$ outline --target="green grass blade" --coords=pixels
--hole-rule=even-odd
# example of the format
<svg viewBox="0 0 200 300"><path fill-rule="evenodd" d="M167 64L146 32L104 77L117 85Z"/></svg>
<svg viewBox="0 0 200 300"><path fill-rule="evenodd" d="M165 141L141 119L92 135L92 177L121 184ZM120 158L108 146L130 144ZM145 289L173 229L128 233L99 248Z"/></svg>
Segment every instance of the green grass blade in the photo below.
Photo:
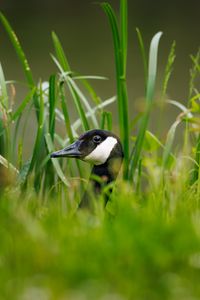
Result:
<svg viewBox="0 0 200 300"><path fill-rule="evenodd" d="M66 57L62 46L58 37L55 32L52 32L52 38L54 46L56 53L56 55L60 64L62 68L65 72L70 70L70 67L68 61Z"/></svg>
<svg viewBox="0 0 200 300"><path fill-rule="evenodd" d="M52 36L53 42L56 53L57 59L52 55L52 57L55 63L58 67L60 71L62 76L67 84L68 87L73 99L75 105L81 120L82 126L84 130L89 130L90 127L84 112L83 108L76 90L74 88L67 80L67 75L71 74L71 70L68 61L66 57L62 46L56 34L53 31ZM64 91L61 83L60 85L60 91L61 103L65 121L65 124L69 138L70 142L73 142L74 138L73 137L73 133L71 127L69 115L67 106L65 102ZM79 162L77 160L77 166L80 176L82 176L82 170L81 170Z"/></svg>
<svg viewBox="0 0 200 300"><path fill-rule="evenodd" d="M106 119L107 117L107 129L111 131L112 131L112 113L111 112L107 112Z"/></svg>
<svg viewBox="0 0 200 300"><path fill-rule="evenodd" d="M59 69L63 78L67 84L68 87L72 96L74 103L77 109L79 115L82 122L83 127L85 130L89 130L89 124L85 116L83 108L80 99L83 102L87 110L91 112L91 117L93 122L93 126L98 129L98 122L96 116L92 113L92 109L89 103L84 95L78 86L75 82L71 77L71 71L67 72L64 72L64 71L58 60L52 55L51 56L52 58L55 63ZM86 86L86 82L85 80L84 85L92 96L95 102L99 102L99 100L88 82Z"/></svg>
<svg viewBox="0 0 200 300"><path fill-rule="evenodd" d="M197 72L200 73L200 53L199 55L200 51L200 50L199 50L196 56L192 55L190 57L194 65L194 67L195 67Z"/></svg>
<svg viewBox="0 0 200 300"><path fill-rule="evenodd" d="M108 80L108 78L104 76L92 75L77 75L77 72L75 76L73 73L73 79L76 80L86 80L90 79L95 80Z"/></svg>
<svg viewBox="0 0 200 300"><path fill-rule="evenodd" d="M6 83L3 71L1 64L0 65L0 154L4 155L5 156L9 159L10 159L10 137L9 118L8 110L9 108L8 97Z"/></svg>
<svg viewBox="0 0 200 300"><path fill-rule="evenodd" d="M128 103L128 98L126 82L126 71L127 55L127 51L128 29L128 9L127 0L121 0L120 3L120 29L121 27L120 34L120 50L122 58L117 62L122 64L121 68L122 72L119 77L119 84L121 87L121 94L120 91L118 97L121 96L121 100L120 98L122 109L123 119L123 123L121 123L121 128L123 144L124 152L124 179L128 179L129 161L129 124ZM108 120L108 126L111 126L112 120Z"/></svg>
<svg viewBox="0 0 200 300"><path fill-rule="evenodd" d="M106 119L106 112L103 111L101 115L100 127L101 129L105 129Z"/></svg>
<svg viewBox="0 0 200 300"><path fill-rule="evenodd" d="M188 98L191 104L192 109L193 108L195 107L195 111L199 111L199 101L196 104L196 100L199 100L199 95L198 90L196 90L195 86L196 84L195 83L200 73L200 48L197 52L197 54L195 56L191 55L190 57L192 61L192 67L190 70L189 92ZM199 190L199 183L200 167L199 169L200 161L200 133L196 139L195 137L196 142L195 147L195 159L196 163L194 165L194 169L190 182L191 185L195 183L198 179L198 192Z"/></svg>
<svg viewBox="0 0 200 300"><path fill-rule="evenodd" d="M0 64L0 85L1 89L0 102L7 111L9 107L8 99L8 95L7 90L6 83L3 70L1 63Z"/></svg>
<svg viewBox="0 0 200 300"><path fill-rule="evenodd" d="M69 142L72 143L74 140L73 132L72 130L72 126L70 122L69 114L67 104L66 104L63 86L63 82L62 84L61 82L59 90L60 94L62 109L65 121L65 123L67 134L69 138ZM80 164L78 160L76 160L76 163L77 167L80 177L84 177L82 175L82 170L80 166ZM82 187L82 182L81 185Z"/></svg>
<svg viewBox="0 0 200 300"><path fill-rule="evenodd" d="M90 112L91 113L91 117L93 124L94 128L98 128L99 126L97 119L95 115L96 114L92 114L92 108L91 107L85 96L79 88L78 86L73 79L68 76L67 76L66 80L69 82L70 86L71 86L78 97L82 102L86 108L88 112Z"/></svg>
<svg viewBox="0 0 200 300"><path fill-rule="evenodd" d="M35 93L36 89L37 88L34 88L31 90L30 91L21 103L16 111L12 114L11 119L13 121L17 120L22 114L27 105L30 101Z"/></svg>
<svg viewBox="0 0 200 300"><path fill-rule="evenodd" d="M181 120L182 119L179 119L175 121L170 128L167 135L165 146L162 159L162 164L163 170L164 170L169 167L169 159L171 155L171 152L175 136L176 129L179 124L180 124Z"/></svg>
<svg viewBox="0 0 200 300"><path fill-rule="evenodd" d="M12 141L12 151L14 157L15 150L16 151L18 134L20 123L20 122L22 118L23 113L28 104L33 98L34 95L36 91L36 88L33 88L26 96L19 106L15 112L11 114L10 123L14 121L16 121L14 133ZM24 136L23 132L20 137L21 143L23 145ZM26 119L28 119L28 114L27 117ZM30 108L29 111L30 113ZM26 121L25 122L26 124ZM25 125L24 126L25 128Z"/></svg>
<svg viewBox="0 0 200 300"><path fill-rule="evenodd" d="M163 99L166 93L169 80L171 76L173 70L173 66L175 59L176 56L175 53L176 42L174 41L173 41L168 57L167 62L164 73L164 77L162 87L162 94L161 99Z"/></svg>
<svg viewBox="0 0 200 300"><path fill-rule="evenodd" d="M121 38L121 46L123 61L123 68L124 78L126 75L126 71L127 53L127 48L128 30L128 15L127 11L128 9L127 0L120 0L120 24L121 30L120 34Z"/></svg>
<svg viewBox="0 0 200 300"><path fill-rule="evenodd" d="M7 157L9 161L11 158L11 133L9 125L11 125L10 124L9 104L6 83L3 71L1 64L0 65L0 136L0 153Z"/></svg>
<svg viewBox="0 0 200 300"><path fill-rule="evenodd" d="M15 50L19 60L21 64L29 87L34 87L35 85L32 73L27 59L25 54L17 37L14 31L6 18L3 14L4 13L0 12L0 20L2 23L6 31ZM38 121L39 115L39 110L38 112L39 104L38 99L36 95L34 95L33 98L34 103L36 112L37 119Z"/></svg>
<svg viewBox="0 0 200 300"><path fill-rule="evenodd" d="M61 100L62 109L65 121L65 123L67 134L69 137L70 143L74 142L72 141L74 140L72 131L71 126L69 114L68 110L68 106L67 106L64 94L64 87L62 82L59 87L59 91Z"/></svg>
<svg viewBox="0 0 200 300"><path fill-rule="evenodd" d="M19 59L20 63L21 63L29 86L34 86L34 82L31 70L28 63L27 59L23 50L17 37L15 33L5 16L0 12L0 20L2 23L8 35L15 50Z"/></svg>
<svg viewBox="0 0 200 300"><path fill-rule="evenodd" d="M58 159L52 159L52 162L54 167L56 171L58 176L64 184L68 187L70 187L70 183L69 182L66 178L62 171L60 166L59 163ZM48 132L45 136L45 141L46 139L47 146L49 153L52 153L54 150L55 152L53 144L51 137L51 136Z"/></svg>
<svg viewBox="0 0 200 300"><path fill-rule="evenodd" d="M38 126L35 143L34 147L31 161L29 170L29 174L33 169L35 165L35 163L40 161L40 157L42 152L41 150L41 146L43 138L45 118L45 109L44 104L43 93L41 85L40 86L40 91L39 95L40 101L39 113Z"/></svg>
<svg viewBox="0 0 200 300"><path fill-rule="evenodd" d="M128 104L128 99L126 83L126 73L125 75L126 67L124 64L126 61L126 49L127 37L124 31L127 26L125 18L127 14L126 9L127 9L126 5L127 5L126 1L121 2L121 28L121 32L122 36L120 38L117 22L116 16L111 6L107 3L103 3L102 6L103 9L106 14L109 21L112 33L113 39L115 59L117 91L118 109L119 120L120 134L124 150L124 179L128 179L129 159L129 127Z"/></svg>
<svg viewBox="0 0 200 300"><path fill-rule="evenodd" d="M85 112L83 108L79 97L74 89L68 81L68 86L73 99L75 105L81 120L82 126L84 131L86 131L90 129L90 127L88 121L86 117Z"/></svg>
<svg viewBox="0 0 200 300"><path fill-rule="evenodd" d="M109 105L116 101L116 97L115 96L113 97L108 99L104 101L100 104L94 107L92 111L93 115L94 114L99 111L100 111ZM81 126L81 122L80 118L76 120L72 125L73 130L75 130L75 131ZM87 112L86 115L87 118L90 118L91 117L91 113L89 112ZM101 125L100 128L102 128Z"/></svg>
<svg viewBox="0 0 200 300"><path fill-rule="evenodd" d="M171 100L166 100L166 103L168 103L173 105L179 108L188 118L192 118L193 116L189 109L184 105L181 103L177 101L173 100L169 99ZM199 95L198 96L199 98Z"/></svg>
<svg viewBox="0 0 200 300"><path fill-rule="evenodd" d="M190 57L192 61L192 66L190 70L190 76L189 87L189 91L188 100L189 98L189 101L192 96L194 92L195 88L195 81L197 77L200 72L200 48L197 52L197 54L195 56L191 55Z"/></svg>
<svg viewBox="0 0 200 300"><path fill-rule="evenodd" d="M101 123L100 128L102 129L106 129L112 131L112 114L109 112L104 111L103 113L102 111L101 119Z"/></svg>
<svg viewBox="0 0 200 300"><path fill-rule="evenodd" d="M56 77L55 75L51 75L49 81L49 130L52 140L54 140L55 124L55 117L56 99Z"/></svg>
<svg viewBox="0 0 200 300"><path fill-rule="evenodd" d="M75 80L79 79L89 94L94 103L97 105L101 103L101 99L100 99L95 91L91 85L88 81L87 79L92 79L105 80L103 79L107 80L107 78L105 78L98 76L76 76L72 78Z"/></svg>
<svg viewBox="0 0 200 300"><path fill-rule="evenodd" d="M18 168L16 168L6 159L1 155L0 156L0 164L2 164L5 168L10 169L10 170L15 172L17 174L20 172L16 169Z"/></svg>
<svg viewBox="0 0 200 300"><path fill-rule="evenodd" d="M152 104L155 87L155 84L157 72L157 66L158 50L159 42L162 35L162 32L158 32L153 38L151 42L149 56L148 78L147 87L147 91L146 100L149 107Z"/></svg>
<svg viewBox="0 0 200 300"><path fill-rule="evenodd" d="M77 94L73 87L70 83L68 79L69 75L68 77L69 74L63 71L62 67L56 58L52 55L51 56L52 58L55 63L58 67L60 71L62 76L68 87L75 105L79 116L81 120L82 124L83 130L89 130L90 128L89 124L85 115L85 113L78 95Z"/></svg>
<svg viewBox="0 0 200 300"><path fill-rule="evenodd" d="M30 91L19 106L17 110L13 113L10 113L10 117L8 122L7 123L7 128L13 121L17 121L16 123L13 140L12 139L13 149L16 149L16 145L17 135L21 118L23 112L27 105L30 101L35 93L36 89L37 88L32 88L34 89ZM0 137L2 136L5 131L5 127L1 127L3 128L0 128Z"/></svg>
<svg viewBox="0 0 200 300"><path fill-rule="evenodd" d="M141 54L142 58L143 66L144 70L145 82L145 87L147 86L148 70L148 65L146 53L144 44L141 32L140 32L139 28L136 28L136 31L139 44Z"/></svg>
<svg viewBox="0 0 200 300"><path fill-rule="evenodd" d="M25 116L21 133L20 136L20 142L22 145L22 152L25 147L25 134L27 129L27 125L30 119L31 113L33 106L33 102L31 102L28 108L28 110L26 114L26 117L25 114L26 113L20 114L19 114L15 121L15 127L13 137L13 153L15 153L17 145L17 141L20 130L20 124L22 117L22 116ZM34 96L36 93L35 91Z"/></svg>
<svg viewBox="0 0 200 300"><path fill-rule="evenodd" d="M145 138L149 139L153 141L153 144L154 142L157 146L158 147L164 148L164 146L161 142L157 137L156 135L151 132L147 130L146 129Z"/></svg>
<svg viewBox="0 0 200 300"><path fill-rule="evenodd" d="M89 125L83 113L83 109L80 100L82 101L88 111L92 112L92 109L88 101L85 96L80 89L73 79L72 79L70 70L66 71L63 69L61 63L52 55L51 55L54 62L55 62L59 69L63 78L66 82L70 91L76 107L79 114L83 122L83 127L89 129ZM91 113L91 117L93 122L93 126L96 128L98 128L98 123L97 119L95 115ZM94 96L94 92L88 82L87 87L88 91ZM97 99L95 96L95 100Z"/></svg>
<svg viewBox="0 0 200 300"><path fill-rule="evenodd" d="M139 131L138 135L137 136L136 142L131 154L130 173L130 179L133 179L140 157L146 130L148 125L149 117L150 115L153 98L154 93L155 85L157 70L157 58L159 41L162 34L161 32L158 32L153 38L151 42L149 54L148 78L147 82L146 103L146 109L144 115L141 120Z"/></svg>
<svg viewBox="0 0 200 300"><path fill-rule="evenodd" d="M200 163L200 135L199 135L196 143L195 152L195 161L194 168L190 182L191 185L195 183L198 179L199 177L199 173L200 167L199 169Z"/></svg>
<svg viewBox="0 0 200 300"><path fill-rule="evenodd" d="M114 12L110 4L106 3L102 3L101 5L103 9L106 14L109 21L110 25L112 31L113 39L115 54L115 63L117 70L117 74L121 74L123 70L121 70L122 66L120 46L120 38L118 29L117 20Z"/></svg>

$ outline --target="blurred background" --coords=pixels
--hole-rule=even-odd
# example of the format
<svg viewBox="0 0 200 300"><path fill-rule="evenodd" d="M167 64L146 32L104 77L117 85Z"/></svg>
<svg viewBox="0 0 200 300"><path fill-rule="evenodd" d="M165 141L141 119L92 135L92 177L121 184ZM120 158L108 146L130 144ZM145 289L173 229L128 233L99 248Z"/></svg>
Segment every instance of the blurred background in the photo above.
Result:
<svg viewBox="0 0 200 300"><path fill-rule="evenodd" d="M115 73L112 38L107 18L101 8L96 1L88 0L59 0L55 1L49 0L22 0L18 1L10 0L1 0L0 8L10 22L20 40L28 59L36 81L40 79L47 80L51 74L58 71L49 54L54 51L51 39L51 30L55 31L60 39L72 69L85 75L99 75L108 77L110 81L94 81L93 84L98 94L103 100L115 94ZM161 40L159 51L159 62L158 95L163 72L171 44L176 40L176 58L173 75L169 85L168 92L170 98L186 104L188 93L189 71L191 64L190 54L195 54L200 44L200 20L199 16L200 2L195 0L185 1L174 0L162 1L129 0L129 41L127 74L129 99L131 104L131 115L138 110L138 104L144 95L144 74L135 30L138 26L143 35L147 50L151 39L154 34L161 30L164 34ZM0 24L0 62L2 63L6 79L11 80L24 81L22 70L12 46ZM22 87L18 87L16 99L20 101L24 95ZM119 0L110 0L111 5L118 11L119 5ZM174 118L178 113L173 111L169 118Z"/></svg>

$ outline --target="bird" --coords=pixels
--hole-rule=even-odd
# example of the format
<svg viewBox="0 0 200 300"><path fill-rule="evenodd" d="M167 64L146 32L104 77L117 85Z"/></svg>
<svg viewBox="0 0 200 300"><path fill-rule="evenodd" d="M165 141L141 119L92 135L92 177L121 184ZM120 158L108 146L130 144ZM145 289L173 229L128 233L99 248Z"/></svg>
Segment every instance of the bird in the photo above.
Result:
<svg viewBox="0 0 200 300"><path fill-rule="evenodd" d="M94 129L87 131L83 134L74 142L68 146L61 150L51 153L50 158L58 158L62 157L73 158L79 159L83 161L88 162L93 165L90 178L90 182L92 183L94 195L100 195L104 187L108 186L108 192L105 196L105 206L109 199L112 192L112 185L111 183L115 181L117 177L121 167L124 155L122 145L120 141L119 137L110 131L101 129ZM79 207L84 207L88 208L90 205L90 201L88 196L86 192L83 197L80 203Z"/></svg>

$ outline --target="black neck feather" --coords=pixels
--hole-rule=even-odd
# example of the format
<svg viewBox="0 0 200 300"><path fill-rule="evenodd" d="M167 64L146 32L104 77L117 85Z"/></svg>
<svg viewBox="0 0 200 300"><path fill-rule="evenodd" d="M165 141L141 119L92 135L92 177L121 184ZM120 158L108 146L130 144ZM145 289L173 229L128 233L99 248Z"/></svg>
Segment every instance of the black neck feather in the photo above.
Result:
<svg viewBox="0 0 200 300"><path fill-rule="evenodd" d="M110 183L116 180L116 178L119 172L122 160L118 158L115 165L115 160L111 159L105 162L104 164L100 165L94 165L91 174L90 179L91 184L92 182L94 196L95 195L99 195L102 191L103 188ZM80 207L89 207L90 205L90 200L87 191L84 195L80 204ZM110 194L112 193L112 187L110 187L105 196L105 205L109 199ZM117 168L116 166L117 163Z"/></svg>

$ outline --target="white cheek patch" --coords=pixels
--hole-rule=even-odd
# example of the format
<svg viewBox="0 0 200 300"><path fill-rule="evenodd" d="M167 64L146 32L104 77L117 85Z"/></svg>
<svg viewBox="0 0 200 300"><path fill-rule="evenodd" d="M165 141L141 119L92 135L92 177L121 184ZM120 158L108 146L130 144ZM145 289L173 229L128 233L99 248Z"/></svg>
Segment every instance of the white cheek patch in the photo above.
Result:
<svg viewBox="0 0 200 300"><path fill-rule="evenodd" d="M106 162L112 150L117 143L117 139L113 137L107 137L106 140L105 140L100 144L88 155L84 158L85 161L90 162L96 165L100 165Z"/></svg>

